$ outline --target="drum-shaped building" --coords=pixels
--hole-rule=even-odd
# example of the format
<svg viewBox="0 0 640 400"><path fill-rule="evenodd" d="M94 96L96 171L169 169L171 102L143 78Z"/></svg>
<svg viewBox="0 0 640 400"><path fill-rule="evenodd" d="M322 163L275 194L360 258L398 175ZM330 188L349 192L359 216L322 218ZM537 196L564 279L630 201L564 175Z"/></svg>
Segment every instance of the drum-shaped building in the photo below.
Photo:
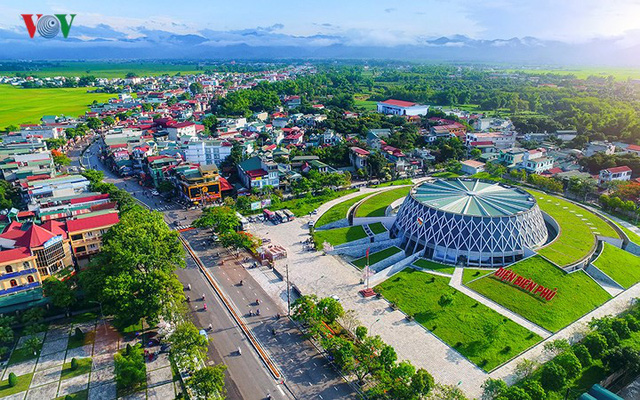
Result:
<svg viewBox="0 0 640 400"><path fill-rule="evenodd" d="M534 197L525 191L496 182L473 179L448 179L420 184L414 187L401 205L391 231L391 237L401 238L401 246L409 255L420 251L426 258L452 264L493 267L508 265L523 258L527 249L534 249L546 243L548 234L544 219Z"/></svg>

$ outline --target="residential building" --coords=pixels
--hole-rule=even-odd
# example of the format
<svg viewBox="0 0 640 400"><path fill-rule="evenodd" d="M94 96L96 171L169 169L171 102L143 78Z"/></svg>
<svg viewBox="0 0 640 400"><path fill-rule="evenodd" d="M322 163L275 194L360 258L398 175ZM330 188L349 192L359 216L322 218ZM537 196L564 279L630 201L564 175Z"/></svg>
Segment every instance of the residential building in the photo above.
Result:
<svg viewBox="0 0 640 400"><path fill-rule="evenodd" d="M255 188L262 188L266 186L270 186L276 188L280 186L277 163L255 156L241 162L237 167L239 176L244 186L250 189Z"/></svg>
<svg viewBox="0 0 640 400"><path fill-rule="evenodd" d="M605 169L600 171L598 184L602 185L608 182L615 181L629 181L631 178L632 170L627 166L621 166Z"/></svg>
<svg viewBox="0 0 640 400"><path fill-rule="evenodd" d="M196 136L196 124L193 122L179 122L177 123L169 124L166 129L168 133L168 139L175 141L184 136Z"/></svg>
<svg viewBox="0 0 640 400"><path fill-rule="evenodd" d="M480 132L470 132L466 134L465 139L465 144L470 147L472 142L492 142L494 147L498 149L508 149L514 146L516 141L516 132L510 131L503 132L490 132L486 133Z"/></svg>
<svg viewBox="0 0 640 400"><path fill-rule="evenodd" d="M183 198L189 201L197 204L215 201L222 197L222 191L232 189L227 181L219 175L218 170L215 164L205 165L199 165L188 164L178 166L173 169L175 186L179 188L180 193Z"/></svg>
<svg viewBox="0 0 640 400"><path fill-rule="evenodd" d="M218 166L231 154L232 144L226 140L192 140L186 145L185 152L186 161L194 164L209 165L214 164Z"/></svg>
<svg viewBox="0 0 640 400"><path fill-rule="evenodd" d="M485 169L485 163L473 160L466 160L461 162L461 170L464 174L471 175L478 174L476 173L483 172Z"/></svg>
<svg viewBox="0 0 640 400"><path fill-rule="evenodd" d="M41 283L41 278L36 265L36 257L27 247L19 247L7 250L0 251L0 309L4 310L4 307L30 301L34 299L38 299L42 297Z"/></svg>
<svg viewBox="0 0 640 400"><path fill-rule="evenodd" d="M607 155L613 155L616 150L616 146L612 143L604 141L593 141L588 144L584 152L584 156L590 157L598 153L603 153Z"/></svg>
<svg viewBox="0 0 640 400"><path fill-rule="evenodd" d="M70 238L70 244L74 255L79 263L83 263L88 262L89 258L99 252L102 246L102 237L111 227L119 222L118 212L114 210L105 214L88 217L79 217L72 219L68 219L66 223L68 234Z"/></svg>
<svg viewBox="0 0 640 400"><path fill-rule="evenodd" d="M523 160L524 156L526 150L521 148L510 148L512 149L504 150L500 151L499 161L508 167L515 167L520 164Z"/></svg>
<svg viewBox="0 0 640 400"><path fill-rule="evenodd" d="M363 169L367 169L367 161L370 155L370 152L361 148L357 147L350 147L350 161L353 166L356 170Z"/></svg>
<svg viewBox="0 0 640 400"><path fill-rule="evenodd" d="M625 150L626 153L633 154L640 156L640 146L631 144L633 145L628 145Z"/></svg>
<svg viewBox="0 0 640 400"><path fill-rule="evenodd" d="M367 132L366 141L368 146L373 149L380 149L384 145L386 145L385 139L387 139L391 134L391 129L371 129Z"/></svg>
<svg viewBox="0 0 640 400"><path fill-rule="evenodd" d="M552 168L555 160L551 157L546 156L546 150L542 148L525 151L523 156L522 163L522 167L525 168L528 172L540 174Z"/></svg>
<svg viewBox="0 0 640 400"><path fill-rule="evenodd" d="M35 137L39 137L43 139L54 139L60 137L64 134L64 129L58 126L36 125L21 125L20 134L24 139Z"/></svg>
<svg viewBox="0 0 640 400"><path fill-rule="evenodd" d="M428 105L422 105L415 103L406 101L390 99L385 101L377 103L377 112L390 115L411 116L425 115L428 113L429 107Z"/></svg>

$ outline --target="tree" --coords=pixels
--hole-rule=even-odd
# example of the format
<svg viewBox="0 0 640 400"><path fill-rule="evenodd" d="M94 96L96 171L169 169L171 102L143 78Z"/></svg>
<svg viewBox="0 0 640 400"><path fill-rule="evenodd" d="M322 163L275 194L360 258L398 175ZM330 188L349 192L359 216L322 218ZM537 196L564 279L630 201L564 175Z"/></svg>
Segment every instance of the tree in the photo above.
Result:
<svg viewBox="0 0 640 400"><path fill-rule="evenodd" d="M317 305L318 301L317 296L313 295L303 295L296 300L292 305L292 318L297 321L300 321L306 324L309 324L316 321L318 318L318 310Z"/></svg>
<svg viewBox="0 0 640 400"><path fill-rule="evenodd" d="M526 392L530 395L532 399L545 399L546 395L545 391L539 382L532 379L530 379L525 381L522 385Z"/></svg>
<svg viewBox="0 0 640 400"><path fill-rule="evenodd" d="M13 372L12 371L9 375L8 382L10 387L15 387L18 383L18 379L15 373Z"/></svg>
<svg viewBox="0 0 640 400"><path fill-rule="evenodd" d="M5 132L9 133L10 132L15 132L19 130L19 127L15 125L12 124L5 127Z"/></svg>
<svg viewBox="0 0 640 400"><path fill-rule="evenodd" d="M495 399L501 395L508 387L504 381L500 379L493 379L489 378L482 384L483 392L482 396L482 400L491 400Z"/></svg>
<svg viewBox="0 0 640 400"><path fill-rule="evenodd" d="M515 386L510 386L507 390L503 392L499 399L512 400L532 400L532 398L523 388Z"/></svg>
<svg viewBox="0 0 640 400"><path fill-rule="evenodd" d="M125 351L116 353L114 357L115 371L117 385L125 392L133 392L146 381L146 374L144 357L142 348L138 345L134 346L128 346Z"/></svg>
<svg viewBox="0 0 640 400"><path fill-rule="evenodd" d="M204 92L204 89L202 83L198 82L194 82L189 85L189 90L194 94L200 94Z"/></svg>
<svg viewBox="0 0 640 400"><path fill-rule="evenodd" d="M357 339L361 341L365 339L363 338L366 338L368 331L366 327L362 326L358 326L355 331L356 337Z"/></svg>
<svg viewBox="0 0 640 400"><path fill-rule="evenodd" d="M529 378L531 376L538 366L537 362L527 359L523 359L516 365L515 372L516 376L521 380Z"/></svg>
<svg viewBox="0 0 640 400"><path fill-rule="evenodd" d="M171 355L180 367L190 370L195 370L201 361L206 359L208 344L207 338L200 334L198 329L192 322L183 322L177 326L174 332L169 336L168 340L171 345Z"/></svg>
<svg viewBox="0 0 640 400"><path fill-rule="evenodd" d="M454 299L454 298L453 294L449 293L444 293L446 294L441 295L440 299L438 300L438 304L443 308L448 306L452 304Z"/></svg>
<svg viewBox="0 0 640 400"><path fill-rule="evenodd" d="M583 368L585 368L591 365L592 363L592 358L586 346L582 344L577 344L579 345L574 346L573 351Z"/></svg>
<svg viewBox="0 0 640 400"><path fill-rule="evenodd" d="M434 380L430 373L420 367L411 378L410 387L413 395L418 398L421 398L427 395L430 391L434 384Z"/></svg>
<svg viewBox="0 0 640 400"><path fill-rule="evenodd" d="M187 382L187 383L197 397L198 398L206 399L225 398L226 392L224 385L224 371L226 370L226 366L222 364L220 364L213 366L208 366L194 372Z"/></svg>
<svg viewBox="0 0 640 400"><path fill-rule="evenodd" d="M65 309L68 309L73 303L75 299L74 293L66 282L61 281L54 277L48 277L43 283L44 295L49 298L54 306Z"/></svg>
<svg viewBox="0 0 640 400"><path fill-rule="evenodd" d="M109 116L106 117L102 119L103 124L107 126L111 126L115 124L115 121L113 117Z"/></svg>
<svg viewBox="0 0 640 400"><path fill-rule="evenodd" d="M567 339L558 339L544 343L544 350L554 357L570 348L570 345Z"/></svg>
<svg viewBox="0 0 640 400"><path fill-rule="evenodd" d="M381 338L378 336L368 336L356 345L355 357L356 359L356 364L354 372L359 381L360 382L364 382L365 378L375 372L381 367L379 358L378 357L385 345Z"/></svg>
<svg viewBox="0 0 640 400"><path fill-rule="evenodd" d="M125 326L138 322L143 318L152 323L162 315L170 316L171 312L183 297L182 286L172 271L185 266L184 251L175 231L170 230L159 213L148 211L136 206L121 214L120 222L112 227L103 237L103 243L101 251L86 270L81 273L80 281L89 297L102 303L104 312L115 317L116 323Z"/></svg>
<svg viewBox="0 0 640 400"><path fill-rule="evenodd" d="M71 361L71 369L75 371L76 370L78 369L78 362L76 358L74 356Z"/></svg>
<svg viewBox="0 0 640 400"><path fill-rule="evenodd" d="M331 297L327 297L319 301L317 305L318 312L326 322L330 324L334 323L336 319L344 315L344 310L340 302Z"/></svg>
<svg viewBox="0 0 640 400"><path fill-rule="evenodd" d="M579 360L570 348L564 352L556 357L554 360L555 363L560 366L565 370L566 374L567 380L572 380L576 378L581 374L582 366Z"/></svg>
<svg viewBox="0 0 640 400"><path fill-rule="evenodd" d="M355 362L354 345L351 341L341 337L331 336L323 340L323 346L332 356L334 362L342 372L347 374L351 372L355 366Z"/></svg>
<svg viewBox="0 0 640 400"><path fill-rule="evenodd" d="M470 152L470 157L473 159L477 159L481 157L482 153L482 151L481 150L477 148L473 148Z"/></svg>
<svg viewBox="0 0 640 400"><path fill-rule="evenodd" d="M219 234L231 232L234 232L240 224L240 220L232 208L225 206L220 206L216 207L209 207L204 209L201 216L193 222L193 227L204 228L212 228L215 232Z"/></svg>
<svg viewBox="0 0 640 400"><path fill-rule="evenodd" d="M158 184L157 188L159 192L164 193L170 193L174 191L175 190L175 186L168 180L163 180Z"/></svg>
<svg viewBox="0 0 640 400"><path fill-rule="evenodd" d="M607 347L607 343L606 338L597 332L592 332L585 337L582 342L588 350L590 354L593 359L600 359L604 352Z"/></svg>
<svg viewBox="0 0 640 400"><path fill-rule="evenodd" d="M51 152L53 159L54 163L59 166L67 166L71 164L71 160L65 155L63 154L59 151L54 149Z"/></svg>
<svg viewBox="0 0 640 400"><path fill-rule="evenodd" d="M612 373L623 369L628 370L633 373L637 373L640 369L640 353L636 350L628 346L623 347L615 347L606 351L602 359L604 365L610 373Z"/></svg>
<svg viewBox="0 0 640 400"><path fill-rule="evenodd" d="M89 180L91 184L94 184L102 182L104 178L104 173L101 171L93 169L88 169L84 171L80 174L83 176L88 180Z"/></svg>
<svg viewBox="0 0 640 400"><path fill-rule="evenodd" d="M99 119L95 117L88 117L86 123L87 125L90 129L95 130L99 129L102 125L102 121Z"/></svg>
<svg viewBox="0 0 640 400"><path fill-rule="evenodd" d="M566 371L560 366L552 361L547 363L542 369L541 380L543 386L545 390L558 391L565 387L567 377L566 376Z"/></svg>

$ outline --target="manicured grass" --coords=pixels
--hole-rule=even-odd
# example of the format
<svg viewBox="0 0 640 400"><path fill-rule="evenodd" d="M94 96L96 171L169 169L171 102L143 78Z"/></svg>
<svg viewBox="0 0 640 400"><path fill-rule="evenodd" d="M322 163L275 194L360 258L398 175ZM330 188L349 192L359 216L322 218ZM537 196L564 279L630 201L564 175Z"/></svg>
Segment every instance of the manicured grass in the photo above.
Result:
<svg viewBox="0 0 640 400"><path fill-rule="evenodd" d="M463 276L462 283L465 284L468 282L486 275L491 274L496 270L487 269L473 268L464 268L463 272Z"/></svg>
<svg viewBox="0 0 640 400"><path fill-rule="evenodd" d="M334 205L321 216L316 223L315 226L317 228L321 227L330 223L338 221L347 217L347 213L350 207L371 194L368 194L364 194Z"/></svg>
<svg viewBox="0 0 640 400"><path fill-rule="evenodd" d="M596 242L595 231L604 236L618 237L614 229L603 220L589 211L563 199L533 190L527 189L535 198L540 208L552 217L560 226L561 231L556 239L550 244L538 250L538 253L560 266L564 266L580 260L589 254L591 250L595 248Z"/></svg>
<svg viewBox="0 0 640 400"><path fill-rule="evenodd" d="M7 374L7 379L0 382L0 398L26 391L29 387L33 377L33 373L17 376L19 382L13 387L9 386L8 376Z"/></svg>
<svg viewBox="0 0 640 400"><path fill-rule="evenodd" d="M372 265L376 263L384 260L400 252L402 250L395 246L373 253L369 253L369 265ZM355 266L361 269L365 267L367 263L367 256L356 259L352 262Z"/></svg>
<svg viewBox="0 0 640 400"><path fill-rule="evenodd" d="M380 234L386 232L387 230L382 223L378 222L373 224L368 225L371 230L374 234Z"/></svg>
<svg viewBox="0 0 640 400"><path fill-rule="evenodd" d="M492 369L540 341L540 337L448 285L449 279L407 268L374 288L378 293L382 293L385 298L394 303L404 312L415 317L415 320L431 331L447 344L454 348L471 361L487 371ZM449 305L441 301L441 295L452 295L452 301Z"/></svg>
<svg viewBox="0 0 640 400"><path fill-rule="evenodd" d="M296 217L304 216L316 209L321 205L332 200L357 191L356 189L347 189L349 190L336 191L332 191L326 194L318 195L307 194L305 197L297 199L293 199L274 204L269 209L273 211L283 209L288 209L295 214Z"/></svg>
<svg viewBox="0 0 640 400"><path fill-rule="evenodd" d="M314 231L314 239L317 249L322 249L323 242L327 242L332 245L335 246L360 239L367 237L367 235L361 226L350 226L350 227L331 229L332 230Z"/></svg>
<svg viewBox="0 0 640 400"><path fill-rule="evenodd" d="M442 264L432 261L425 259L421 258L413 262L413 265L420 268L431 270L443 273L449 274L453 274L455 267L448 265Z"/></svg>
<svg viewBox="0 0 640 400"><path fill-rule="evenodd" d="M448 171L441 171L443 172L438 172L431 175L432 177L441 178L455 178L460 176L460 174Z"/></svg>
<svg viewBox="0 0 640 400"><path fill-rule="evenodd" d="M89 109L89 105L95 100L102 102L118 95L103 93L87 93L88 88L62 88L40 89L24 89L2 84L0 88L0 97L2 101L0 108L0 130L9 125L16 125L28 123L38 123L43 115L65 115L75 117L82 114Z"/></svg>
<svg viewBox="0 0 640 400"><path fill-rule="evenodd" d="M8 365L12 365L35 358L37 358L40 353L42 346L42 340L40 346L35 355L30 351L28 351L24 348L19 348L15 349L11 355L10 359L8 361Z"/></svg>
<svg viewBox="0 0 640 400"><path fill-rule="evenodd" d="M72 370L71 366L71 362L64 363L63 368L61 374L61 380L69 379L78 376L89 373L91 371L92 363L92 358L77 358L78 366L76 370Z"/></svg>
<svg viewBox="0 0 640 400"><path fill-rule="evenodd" d="M377 188L393 186L408 185L412 185L413 183L411 179L407 178L405 179L400 179L382 183L375 185L370 186L376 188Z"/></svg>
<svg viewBox="0 0 640 400"><path fill-rule="evenodd" d="M88 398L88 389L84 389L86 390L79 391L69 395L63 396L56 398L56 400L87 400Z"/></svg>
<svg viewBox="0 0 640 400"><path fill-rule="evenodd" d="M91 330L93 331L85 332L80 338L76 337L75 333L71 335L68 344L68 349L71 349L81 347L85 345L92 344L96 341L95 340L96 330Z"/></svg>
<svg viewBox="0 0 640 400"><path fill-rule="evenodd" d="M386 208L393 202L398 199L406 196L410 192L410 187L400 187L402 188L393 189L382 192L371 197L359 205L355 212L355 217L380 217L385 215Z"/></svg>
<svg viewBox="0 0 640 400"><path fill-rule="evenodd" d="M617 223L616 223L625 233L630 241L640 246L640 235L639 235L627 228Z"/></svg>
<svg viewBox="0 0 640 400"><path fill-rule="evenodd" d="M627 289L640 281L640 258L628 252L604 242L604 248L601 254L593 263L594 265L623 287Z"/></svg>
<svg viewBox="0 0 640 400"><path fill-rule="evenodd" d="M118 330L123 334L127 334L129 333L142 332L143 330L143 324L142 320L138 321L138 322Z"/></svg>
<svg viewBox="0 0 640 400"><path fill-rule="evenodd" d="M549 302L508 283L502 282L492 274L467 284L470 288L528 319L546 329L555 332L606 302L612 297L582 271L577 271L569 274L540 257L534 256L514 264L508 268L526 279L531 279L546 288L557 289L557 294Z"/></svg>

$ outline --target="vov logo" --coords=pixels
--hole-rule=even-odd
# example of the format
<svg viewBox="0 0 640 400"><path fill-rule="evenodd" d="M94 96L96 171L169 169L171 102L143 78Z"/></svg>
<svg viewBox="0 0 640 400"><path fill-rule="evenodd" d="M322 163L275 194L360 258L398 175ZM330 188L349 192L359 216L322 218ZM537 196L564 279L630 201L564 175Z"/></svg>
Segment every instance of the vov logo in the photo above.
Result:
<svg viewBox="0 0 640 400"><path fill-rule="evenodd" d="M34 14L21 14L28 32L30 38L34 38L36 30L41 37L49 39L56 37L61 31L64 38L67 38L72 24L76 14L58 14L50 15L36 14L36 20L33 19ZM67 16L71 16L68 21Z"/></svg>

